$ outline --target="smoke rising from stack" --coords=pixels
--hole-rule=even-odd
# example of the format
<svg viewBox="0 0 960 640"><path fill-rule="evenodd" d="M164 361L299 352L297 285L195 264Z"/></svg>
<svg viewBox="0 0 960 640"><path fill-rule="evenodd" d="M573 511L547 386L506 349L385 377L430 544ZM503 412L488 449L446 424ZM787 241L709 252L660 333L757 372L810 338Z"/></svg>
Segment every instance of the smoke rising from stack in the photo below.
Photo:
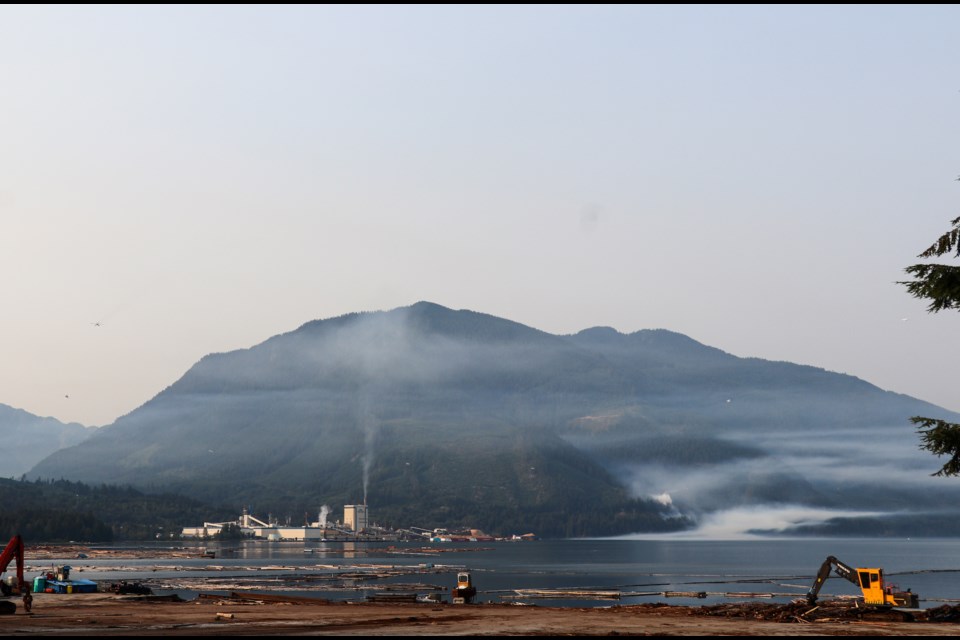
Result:
<svg viewBox="0 0 960 640"><path fill-rule="evenodd" d="M328 505L323 505L320 510L318 523L321 528L326 528L327 524L327 517L331 510Z"/></svg>
<svg viewBox="0 0 960 640"><path fill-rule="evenodd" d="M359 394L359 411L358 422L364 438L363 451L361 456L363 500L362 504L366 505L370 480L370 472L373 464L377 427L377 421L371 406L370 395L366 389Z"/></svg>

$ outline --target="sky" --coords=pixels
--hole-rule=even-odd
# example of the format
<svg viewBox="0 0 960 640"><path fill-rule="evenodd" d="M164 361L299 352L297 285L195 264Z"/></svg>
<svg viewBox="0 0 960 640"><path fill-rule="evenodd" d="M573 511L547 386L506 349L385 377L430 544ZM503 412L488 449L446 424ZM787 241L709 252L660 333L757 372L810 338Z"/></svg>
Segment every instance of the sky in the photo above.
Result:
<svg viewBox="0 0 960 640"><path fill-rule="evenodd" d="M492 314L560 335L600 325L627 331L668 328L738 356L790 361L856 376L881 387L960 411L954 364L960 359L960 314L930 314L896 282L960 212L959 6L127 6L1 6L0 17L0 402L58 420L105 426L157 395L207 353L247 348L314 319L409 305L421 300Z"/></svg>

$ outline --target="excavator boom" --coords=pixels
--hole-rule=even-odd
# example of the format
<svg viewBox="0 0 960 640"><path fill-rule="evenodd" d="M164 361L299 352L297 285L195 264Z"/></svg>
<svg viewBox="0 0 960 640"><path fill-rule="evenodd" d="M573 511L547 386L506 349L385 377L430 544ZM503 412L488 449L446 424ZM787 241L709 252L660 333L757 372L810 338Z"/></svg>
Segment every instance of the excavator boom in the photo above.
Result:
<svg viewBox="0 0 960 640"><path fill-rule="evenodd" d="M858 586L860 584L856 576L856 571L833 556L828 556L821 566L816 577L813 585L807 594L807 600L812 606L816 601L819 593L825 581L829 576L832 569L835 569L838 576L842 577Z"/></svg>
<svg viewBox="0 0 960 640"><path fill-rule="evenodd" d="M11 561L16 561L16 584L17 592L23 596L24 609L29 613L32 605L32 596L24 580L24 544L21 536L17 533L8 543L0 554L0 577L6 571ZM9 615L15 613L16 605L10 601L0 600L0 615ZM4 581L0 580L0 590L3 596L11 596L13 591Z"/></svg>
<svg viewBox="0 0 960 640"><path fill-rule="evenodd" d="M17 533L8 543L2 552L0 552L0 574L4 573L12 560L16 560L16 566L17 588L18 592L22 593L26 591L26 587L24 579L24 544L21 536Z"/></svg>

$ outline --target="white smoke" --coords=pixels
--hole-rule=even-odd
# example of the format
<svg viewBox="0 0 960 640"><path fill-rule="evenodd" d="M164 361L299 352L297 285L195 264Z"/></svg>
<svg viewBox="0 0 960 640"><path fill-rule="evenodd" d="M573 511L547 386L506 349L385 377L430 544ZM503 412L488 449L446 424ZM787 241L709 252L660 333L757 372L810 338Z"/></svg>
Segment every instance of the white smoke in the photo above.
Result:
<svg viewBox="0 0 960 640"><path fill-rule="evenodd" d="M361 456L363 500L362 504L366 505L370 478L370 473L374 458L374 453L377 430L377 422L372 410L369 394L365 389L359 396L360 408L359 425L364 437L364 450Z"/></svg>
<svg viewBox="0 0 960 640"><path fill-rule="evenodd" d="M327 524L327 517L331 510L328 505L323 505L320 510L318 523L321 528L326 528Z"/></svg>
<svg viewBox="0 0 960 640"><path fill-rule="evenodd" d="M651 495L650 499L664 506L672 506L673 502L671 497L669 493L665 492L655 495Z"/></svg>
<svg viewBox="0 0 960 640"><path fill-rule="evenodd" d="M823 509L792 505L762 506L741 507L718 511L704 515L696 529L667 534L634 534L620 537L620 539L688 539L711 540L735 540L763 538L763 534L751 533L756 531L773 533L780 532L799 526L821 524L834 518L845 517L873 517L881 514L874 512L865 512Z"/></svg>

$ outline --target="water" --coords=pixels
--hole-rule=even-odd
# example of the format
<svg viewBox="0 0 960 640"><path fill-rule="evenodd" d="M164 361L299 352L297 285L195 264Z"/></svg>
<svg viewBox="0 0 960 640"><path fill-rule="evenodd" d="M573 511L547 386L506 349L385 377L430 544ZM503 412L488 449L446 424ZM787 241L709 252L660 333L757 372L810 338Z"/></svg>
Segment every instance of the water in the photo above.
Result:
<svg viewBox="0 0 960 640"><path fill-rule="evenodd" d="M76 577L108 582L123 580L148 582L157 594L174 593L192 599L198 592L223 594L247 585L254 591L348 600L391 593L388 586L403 592L429 593L431 586L442 587L445 600L455 583L457 570L468 569L479 592L479 601L530 603L555 606L604 606L658 602L693 605L750 600L785 602L804 596L823 560L831 554L851 566L882 567L887 581L919 594L924 608L960 600L960 539L801 539L702 540L674 539L561 540L529 542L419 544L409 543L304 543L248 541L185 547L198 557L165 559L64 559L30 563L38 570L52 564L70 564ZM620 593L620 599L516 597L518 589L613 591ZM833 578L826 582L821 595L859 595L859 589L843 579ZM383 574L369 579L340 578L345 570ZM663 592L706 592L707 598L665 597ZM199 557L204 549L215 551L216 559ZM423 547L448 550L442 553L423 553ZM169 552L169 545L156 545L158 553Z"/></svg>

